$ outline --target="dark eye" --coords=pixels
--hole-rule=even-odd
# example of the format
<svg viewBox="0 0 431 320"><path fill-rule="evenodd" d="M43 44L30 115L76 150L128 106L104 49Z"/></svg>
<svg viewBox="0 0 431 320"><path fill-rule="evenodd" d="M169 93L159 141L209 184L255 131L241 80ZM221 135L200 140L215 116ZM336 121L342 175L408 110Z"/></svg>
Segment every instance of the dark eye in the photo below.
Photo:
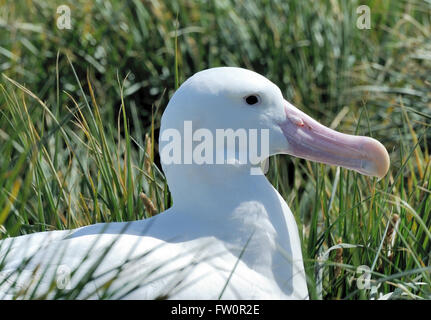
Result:
<svg viewBox="0 0 431 320"><path fill-rule="evenodd" d="M247 104L252 105L253 105L259 102L260 100L259 96L257 95L249 95L244 98Z"/></svg>

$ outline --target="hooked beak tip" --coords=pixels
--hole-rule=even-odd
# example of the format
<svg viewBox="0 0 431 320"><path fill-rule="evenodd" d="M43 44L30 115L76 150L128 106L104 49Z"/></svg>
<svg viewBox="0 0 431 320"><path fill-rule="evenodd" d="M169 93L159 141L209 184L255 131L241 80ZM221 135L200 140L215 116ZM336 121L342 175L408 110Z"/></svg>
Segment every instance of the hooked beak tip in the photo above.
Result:
<svg viewBox="0 0 431 320"><path fill-rule="evenodd" d="M388 153L385 147L378 141L369 137L370 141L366 146L366 151L368 155L369 160L372 164L372 168L369 168L369 175L375 176L379 178L379 180L383 178L387 173L389 169L390 163L390 158Z"/></svg>

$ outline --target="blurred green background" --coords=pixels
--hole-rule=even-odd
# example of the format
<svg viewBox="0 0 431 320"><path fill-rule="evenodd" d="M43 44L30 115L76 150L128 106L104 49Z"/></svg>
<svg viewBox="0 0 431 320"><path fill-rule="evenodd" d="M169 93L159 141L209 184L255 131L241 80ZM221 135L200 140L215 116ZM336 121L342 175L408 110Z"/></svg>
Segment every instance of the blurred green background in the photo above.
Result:
<svg viewBox="0 0 431 320"><path fill-rule="evenodd" d="M80 78L85 80L87 70L91 74L101 110L111 121L115 121L120 100L117 73L122 80L129 73L124 90L129 104L136 105L145 129L149 125L151 107L166 88L168 94L164 96L163 106L173 92L175 81L175 35L178 35L178 58L180 82L199 70L219 66L241 66L263 74L276 83L291 102L327 123L346 105L353 113L361 108L365 99L373 112L370 116L380 121L383 127L373 130L384 138L397 140L398 130L401 126L398 94L403 96L405 106L424 112L430 107L429 76L430 46L429 1L225 1L144 1L140 0L112 1L2 1L0 24L0 71L30 88L41 99L51 104L56 103L56 79L55 64L57 52L61 52L59 64L61 90L79 94L78 88L65 56L69 54ZM371 30L359 30L355 24L360 15L355 12L359 4L367 4L371 9ZM64 3L70 7L72 28L60 30L56 26L58 15L55 9Z"/></svg>
<svg viewBox="0 0 431 320"><path fill-rule="evenodd" d="M427 131L431 115L431 0L365 1L305 1L299 0L249 1L233 0L183 1L135 0L113 1L52 1L0 0L0 233L3 237L48 230L71 228L101 221L121 221L145 218L170 206L171 202L167 185L158 165L157 142L161 114L176 86L196 72L207 68L221 66L239 66L259 72L278 85L289 101L323 123L344 132L370 135L380 140L391 154L391 170L387 177L380 182L346 171L279 156L272 158L268 177L290 205L299 225L312 298L370 298L373 293L357 290L350 279L358 265L370 265L380 276L380 294L397 291L400 297L429 297L431 203L429 185L430 175ZM316 259L332 246L341 242L358 244L362 249L333 249L329 255L323 278L315 271ZM369 5L371 12L371 29L357 28L358 5ZM59 5L69 5L71 16L71 29L58 29ZM387 239L393 218L399 223L399 235L390 246Z"/></svg>

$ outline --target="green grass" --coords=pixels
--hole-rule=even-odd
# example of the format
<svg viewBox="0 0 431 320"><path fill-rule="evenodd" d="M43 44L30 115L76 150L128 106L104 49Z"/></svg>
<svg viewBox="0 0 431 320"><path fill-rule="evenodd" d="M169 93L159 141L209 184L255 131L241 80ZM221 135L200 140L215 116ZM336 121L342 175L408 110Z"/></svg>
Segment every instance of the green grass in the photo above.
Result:
<svg viewBox="0 0 431 320"><path fill-rule="evenodd" d="M429 298L431 294L431 172L428 142L431 111L431 2L415 0L391 1L194 1L22 1L0 1L0 234L2 238L42 231L74 228L98 222L127 221L146 218L169 207L171 200L166 181L158 166L157 137L161 113L178 84L200 69L225 65L246 67L265 75L279 86L287 99L323 123L344 132L370 135L380 140L390 152L391 167L387 176L379 181L345 170L282 156L272 157L268 177L286 200L295 216L300 232L311 297L315 299L367 299L377 296L373 291L357 289L357 266L369 266L378 295L396 291L399 298ZM371 30L357 30L355 9L360 4L369 4L372 13ZM56 7L61 4L71 5L72 30L56 29ZM398 227L390 234L395 213L398 217Z"/></svg>

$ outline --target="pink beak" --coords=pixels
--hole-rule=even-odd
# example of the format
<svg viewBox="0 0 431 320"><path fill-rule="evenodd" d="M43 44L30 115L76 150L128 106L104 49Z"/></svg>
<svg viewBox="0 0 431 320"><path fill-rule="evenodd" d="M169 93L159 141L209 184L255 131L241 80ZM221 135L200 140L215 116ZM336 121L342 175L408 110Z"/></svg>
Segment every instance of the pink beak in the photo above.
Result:
<svg viewBox="0 0 431 320"><path fill-rule="evenodd" d="M375 139L368 137L343 134L324 126L289 103L285 100L285 106L286 120L280 126L288 142L289 146L285 153L298 157L317 162L339 166L354 170L362 174L381 178L385 176L388 170L390 162L389 156L387 151L383 145Z"/></svg>

